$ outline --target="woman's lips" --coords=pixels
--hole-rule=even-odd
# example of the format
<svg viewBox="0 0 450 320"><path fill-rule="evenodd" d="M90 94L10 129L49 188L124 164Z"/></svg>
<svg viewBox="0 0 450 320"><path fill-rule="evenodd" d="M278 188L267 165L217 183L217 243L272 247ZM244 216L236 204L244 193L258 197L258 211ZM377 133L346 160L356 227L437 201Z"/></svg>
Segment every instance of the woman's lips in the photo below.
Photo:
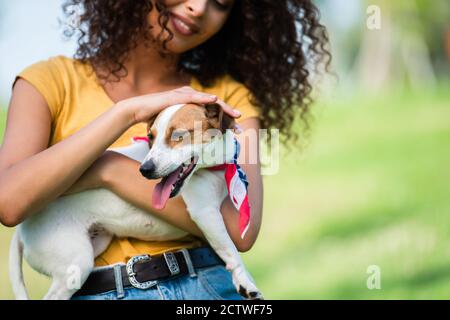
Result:
<svg viewBox="0 0 450 320"><path fill-rule="evenodd" d="M188 25L176 16L174 14L170 14L171 21L174 28L180 33L187 36L192 35L198 31L194 30Z"/></svg>

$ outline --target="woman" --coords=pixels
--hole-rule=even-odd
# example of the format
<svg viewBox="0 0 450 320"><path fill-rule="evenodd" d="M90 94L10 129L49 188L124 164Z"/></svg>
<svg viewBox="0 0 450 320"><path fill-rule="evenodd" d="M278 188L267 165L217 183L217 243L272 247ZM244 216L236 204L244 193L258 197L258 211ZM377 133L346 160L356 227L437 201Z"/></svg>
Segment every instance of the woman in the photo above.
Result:
<svg viewBox="0 0 450 320"><path fill-rule="evenodd" d="M73 13L74 8L81 8L77 29L67 30L69 35L78 34L78 49L75 60L60 56L30 66L18 75L13 86L4 141L0 151L0 220L5 226L15 226L59 196L99 187L107 188L133 204L187 231L192 235L178 241L146 242L133 239L115 239L96 260L96 266L102 266L102 281L88 280L76 299L241 299L233 285L230 274L220 262L198 268L193 258L205 243L202 234L191 220L181 197L171 199L164 210L153 209L149 197L156 183L140 176L137 162L112 152L105 152L106 148L127 145L131 137L146 134L146 122L167 106L180 103L219 103L225 111L236 118L244 132L261 128L277 128L286 138L295 137L289 130L297 113L305 120L310 102L310 87L308 65L330 59L325 47L328 40L325 29L319 22L318 9L308 0L282 1L252 0L70 0L64 7L67 14ZM150 254L155 261L163 261L161 253L174 252L184 248L183 263L191 265L190 273L160 278L155 286L142 290L129 285L120 275L112 272L135 256ZM238 215L228 197L223 202L221 210L229 234L240 251L249 251L256 239L261 225L263 193L259 163L247 164L243 158L247 150L241 150L240 162L249 182L249 200L252 210L250 227L244 239L240 239ZM100 284L104 280L113 281L113 291Z"/></svg>

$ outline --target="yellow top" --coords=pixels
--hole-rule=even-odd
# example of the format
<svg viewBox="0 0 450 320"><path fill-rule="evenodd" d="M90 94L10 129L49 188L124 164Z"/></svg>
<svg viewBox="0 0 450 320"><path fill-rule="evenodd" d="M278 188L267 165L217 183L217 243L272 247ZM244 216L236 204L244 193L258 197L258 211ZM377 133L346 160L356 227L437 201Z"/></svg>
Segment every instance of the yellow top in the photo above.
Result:
<svg viewBox="0 0 450 320"><path fill-rule="evenodd" d="M52 118L52 128L49 146L56 144L81 129L113 106L114 104L98 81L96 75L89 64L85 64L73 59L62 56L57 56L44 61L38 62L26 68L17 75L31 83L44 97L49 107ZM121 262L125 263L132 256L146 253L152 255L160 254L166 251L195 247L201 245L201 241L191 235L176 241L145 241L129 238L115 238L106 251L101 254L96 260L96 265L101 266ZM259 117L259 110L249 102L249 90L243 85L227 75L221 78L210 88L203 87L194 76L190 84L195 90L217 95L222 100L240 111L242 115L236 122L240 122L251 117ZM146 135L146 124L141 123L131 127L119 138L110 147L117 147L131 144L131 137Z"/></svg>

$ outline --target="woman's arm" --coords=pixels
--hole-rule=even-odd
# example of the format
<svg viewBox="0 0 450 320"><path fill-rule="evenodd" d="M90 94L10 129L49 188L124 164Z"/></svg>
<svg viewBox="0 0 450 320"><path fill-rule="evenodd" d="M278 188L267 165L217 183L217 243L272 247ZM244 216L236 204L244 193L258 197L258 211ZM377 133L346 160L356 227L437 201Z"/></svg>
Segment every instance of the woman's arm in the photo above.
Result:
<svg viewBox="0 0 450 320"><path fill-rule="evenodd" d="M106 152L86 173L81 179L68 190L67 194L78 192L83 190L102 186L108 188L125 200L146 211L154 214L168 222L192 234L203 238L203 235L195 223L191 220L182 197L170 198L163 210L158 210L152 207L152 196L153 190L158 181L145 179L140 173L138 162L120 154L112 152ZM258 163L252 164L245 163L244 157L249 146L241 141L242 148L238 161L245 172L249 181L249 201L251 205L251 217L250 226L244 239L240 239L239 224L239 214L227 196L222 204L221 211L229 234L239 251L248 251L254 243L258 235L261 223L263 192L262 180L260 169L259 157L256 157ZM240 124L244 132L237 136L238 141L244 137L247 130L259 130L259 122L255 117L244 121Z"/></svg>
<svg viewBox="0 0 450 320"><path fill-rule="evenodd" d="M130 124L124 113L115 107L100 117L92 124L64 141L46 149L48 144L51 125L51 120L48 107L44 99L34 87L26 81L19 79L14 88L12 97L8 112L7 125L3 144L0 150L0 221L5 225L14 226L25 218L27 214L32 214L56 197L73 183L92 163ZM89 137L100 135L104 138L95 141Z"/></svg>
<svg viewBox="0 0 450 320"><path fill-rule="evenodd" d="M28 216L37 212L68 189L101 154L131 126L136 123L146 121L166 107L178 103L210 103L216 101L217 97L197 92L191 88L185 87L169 91L132 98L118 103L81 130L59 143L47 148L50 134L51 120L49 109L45 100L39 92L25 80L19 79L15 84L9 108L5 135L3 143L0 149L0 222L7 226L15 226ZM91 137L100 137L95 139Z"/></svg>
<svg viewBox="0 0 450 320"><path fill-rule="evenodd" d="M257 118L250 118L240 123L243 133L236 136L241 146L241 151L238 160L238 162L245 173L246 173L249 184L248 189L248 197L251 209L250 222L250 226L244 238L240 239L239 218L239 213L235 208L228 196L222 204L221 211L229 234L236 245L241 252L245 252L251 249L255 242L259 233L262 221L263 203L263 180L261 174L261 167L259 153L259 135L260 123ZM246 143L244 140L248 133L253 131L257 132L255 136L256 140L252 140ZM253 158L257 162L253 163L244 158L252 152ZM253 137L253 133L248 135Z"/></svg>

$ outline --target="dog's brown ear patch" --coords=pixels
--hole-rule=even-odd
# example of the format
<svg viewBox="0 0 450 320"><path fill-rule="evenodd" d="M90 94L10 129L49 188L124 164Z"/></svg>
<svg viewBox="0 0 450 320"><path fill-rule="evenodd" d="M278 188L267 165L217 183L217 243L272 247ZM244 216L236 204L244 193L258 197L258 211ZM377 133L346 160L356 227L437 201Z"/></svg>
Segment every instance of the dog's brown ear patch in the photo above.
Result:
<svg viewBox="0 0 450 320"><path fill-rule="evenodd" d="M225 133L225 130L234 128L235 122L234 118L225 113L220 105L216 103L212 103L214 104L209 104L205 105L205 114L211 127L219 130L223 133Z"/></svg>
<svg viewBox="0 0 450 320"><path fill-rule="evenodd" d="M152 127L157 117L157 115L155 115L148 121L147 126L147 134L149 147L151 148L153 144L155 139L156 139L156 134L157 132L154 128L152 131Z"/></svg>

